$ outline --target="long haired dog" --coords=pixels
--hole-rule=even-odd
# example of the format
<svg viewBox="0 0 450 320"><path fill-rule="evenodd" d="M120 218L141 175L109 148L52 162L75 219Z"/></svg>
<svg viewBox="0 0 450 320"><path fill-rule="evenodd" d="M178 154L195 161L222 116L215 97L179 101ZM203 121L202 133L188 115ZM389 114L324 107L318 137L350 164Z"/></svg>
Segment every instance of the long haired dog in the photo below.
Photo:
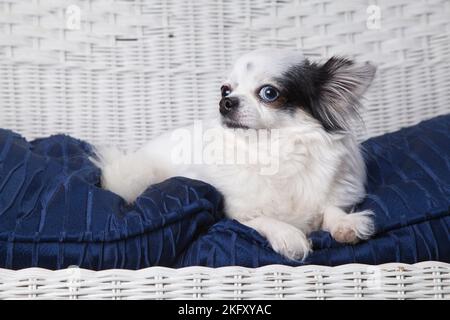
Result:
<svg viewBox="0 0 450 320"><path fill-rule="evenodd" d="M226 215L254 229L268 240L275 251L291 259L303 259L311 250L311 244L307 237L310 232L320 229L329 231L335 240L345 243L355 243L361 239L367 239L375 232L371 211L351 212L353 206L364 197L366 173L361 151L351 129L353 119L357 118L361 97L372 81L375 73L375 67L368 63L359 64L345 58L333 57L324 63L315 63L307 60L299 52L276 49L265 49L251 52L239 58L221 89L222 97L216 119L202 122L202 129L211 132L209 140L196 134L198 123L163 134L133 153L123 153L113 148L99 148L97 152L97 162L102 169L102 185L132 203L149 185L174 176L184 176L209 182L224 194ZM223 155L238 150L242 151L251 157L251 150L256 147L256 156L277 164L266 172L261 171L267 163L245 161L241 163L223 160ZM207 163L200 161L179 161L190 158L183 156L180 150L188 145L206 148L217 147ZM270 142L261 148L262 135ZM250 132L254 132L258 139L250 139Z"/></svg>

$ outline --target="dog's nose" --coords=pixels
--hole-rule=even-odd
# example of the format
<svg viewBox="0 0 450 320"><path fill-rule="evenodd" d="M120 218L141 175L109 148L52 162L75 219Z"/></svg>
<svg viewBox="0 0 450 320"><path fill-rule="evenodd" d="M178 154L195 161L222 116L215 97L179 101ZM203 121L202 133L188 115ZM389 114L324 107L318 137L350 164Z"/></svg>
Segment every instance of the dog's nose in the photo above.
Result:
<svg viewBox="0 0 450 320"><path fill-rule="evenodd" d="M219 104L220 108L220 113L225 116L227 114L233 109L237 108L239 104L239 99L235 97L225 97L227 98L222 98Z"/></svg>

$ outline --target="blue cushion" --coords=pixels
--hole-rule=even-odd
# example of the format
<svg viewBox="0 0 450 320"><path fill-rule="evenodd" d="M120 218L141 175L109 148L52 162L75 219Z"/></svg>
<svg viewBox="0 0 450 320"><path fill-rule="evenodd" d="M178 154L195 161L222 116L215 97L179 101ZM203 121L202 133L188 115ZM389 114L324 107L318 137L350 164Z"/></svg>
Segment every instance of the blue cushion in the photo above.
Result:
<svg viewBox="0 0 450 320"><path fill-rule="evenodd" d="M174 267L197 265L214 267L232 265L255 267L270 264L302 265L300 261L288 261L273 251L265 239L252 229L222 217L222 196L211 186L200 181L176 177L150 187L132 205L128 205L118 196L99 187L100 171L87 158L92 153L91 145L63 134L28 142L17 134L7 130L0 130L0 267L15 269L34 267L58 269L74 265L95 270L114 268L137 269L156 265ZM335 242L327 232L320 231L312 234L314 252L302 263L309 264L336 265L348 263L361 263L376 264L388 262L414 263L425 260L450 261L450 114L425 121L418 125L368 140L363 144L368 168L368 194L357 210L370 209L376 213L377 232L373 239L354 245L345 245Z"/></svg>

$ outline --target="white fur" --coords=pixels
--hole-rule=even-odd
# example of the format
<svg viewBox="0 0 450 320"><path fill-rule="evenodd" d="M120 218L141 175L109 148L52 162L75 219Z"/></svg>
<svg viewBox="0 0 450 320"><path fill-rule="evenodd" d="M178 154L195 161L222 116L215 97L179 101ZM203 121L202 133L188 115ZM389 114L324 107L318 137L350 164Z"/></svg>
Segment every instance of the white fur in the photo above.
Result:
<svg viewBox="0 0 450 320"><path fill-rule="evenodd" d="M283 72L288 66L302 58L298 53L274 51L256 51L239 59L227 82L234 86L233 95L239 95L244 103L239 121L248 127L263 130L279 130L275 140L279 145L279 152L276 156L279 163L277 173L270 175L260 175L261 164L226 165L219 162L211 164L174 164L172 152L177 143L173 138L173 132L166 133L151 141L141 149L131 154L120 153L106 149L99 149L97 162L103 170L102 183L104 187L120 195L130 203L150 185L173 176L184 176L201 180L211 184L224 194L225 202L225 211L228 217L233 218L255 229L267 238L274 250L291 259L302 259L312 250L307 234L321 228L330 232L336 240L350 243L369 238L374 230L370 212L348 213L344 212L364 197L365 167L358 144L351 133L332 134L325 131L317 121L301 110L293 116L281 113L261 104L253 93L255 88ZM202 123L206 127L222 132L225 150L235 149L236 141L244 140L244 133L222 126L219 119L213 119ZM182 129L188 134L195 130L193 125ZM204 145L204 141L194 139L193 143ZM248 144L240 143L240 148L249 148ZM248 62L252 62L252 67L247 69Z"/></svg>

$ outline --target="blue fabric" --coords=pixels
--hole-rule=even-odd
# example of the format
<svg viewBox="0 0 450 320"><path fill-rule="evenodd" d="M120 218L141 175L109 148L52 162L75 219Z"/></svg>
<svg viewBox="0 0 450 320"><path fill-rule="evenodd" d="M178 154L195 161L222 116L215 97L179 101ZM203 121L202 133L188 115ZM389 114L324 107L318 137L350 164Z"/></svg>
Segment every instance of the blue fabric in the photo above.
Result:
<svg viewBox="0 0 450 320"><path fill-rule="evenodd" d="M7 130L0 130L0 267L15 269L34 267L57 269L74 265L95 270L113 268L137 269L155 265L177 267L196 265L215 267L231 265L254 267L270 264L301 265L300 261L289 261L272 251L266 240L253 230L234 221L222 218L222 196L211 186L203 182L176 177L148 188L133 205L128 205L118 196L99 187L100 172L88 159L92 149L89 144L64 135L59 135L28 142L17 134ZM376 214L377 233L373 239L354 245L345 245L335 242L328 233L321 231L312 234L314 251L304 263L311 264L334 265L349 263L377 264L387 262L413 263L425 260L450 261L450 114L423 122L418 125L368 140L364 144L368 173L368 196L356 209L372 209Z"/></svg>

